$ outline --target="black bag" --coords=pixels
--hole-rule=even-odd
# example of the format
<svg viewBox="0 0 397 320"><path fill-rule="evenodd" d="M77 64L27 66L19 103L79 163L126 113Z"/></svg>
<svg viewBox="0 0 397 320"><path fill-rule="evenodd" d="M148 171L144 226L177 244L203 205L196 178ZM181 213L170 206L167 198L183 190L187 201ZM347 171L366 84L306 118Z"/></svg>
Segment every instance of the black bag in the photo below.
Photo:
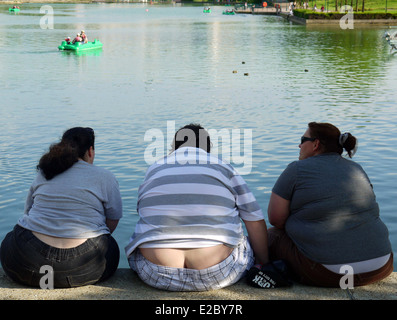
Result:
<svg viewBox="0 0 397 320"><path fill-rule="evenodd" d="M288 270L286 265L283 260L276 260L268 263L264 265L255 265L248 271L247 276L248 285L258 288L274 288L290 286L293 285L288 276Z"/></svg>

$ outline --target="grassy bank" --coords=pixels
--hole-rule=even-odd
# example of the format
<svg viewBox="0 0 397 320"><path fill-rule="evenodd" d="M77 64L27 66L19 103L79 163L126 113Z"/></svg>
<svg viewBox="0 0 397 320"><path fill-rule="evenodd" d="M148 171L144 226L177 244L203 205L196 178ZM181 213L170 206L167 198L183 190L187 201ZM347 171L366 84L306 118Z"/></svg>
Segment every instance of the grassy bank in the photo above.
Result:
<svg viewBox="0 0 397 320"><path fill-rule="evenodd" d="M310 0L306 1L302 0L297 2L297 9L301 9L304 8L304 3L306 2L311 10L316 6L319 11L323 6L326 11L339 11L342 6L348 6L352 7L355 12L361 11L362 12L397 12L397 0Z"/></svg>
<svg viewBox="0 0 397 320"><path fill-rule="evenodd" d="M294 16L306 19L321 19L340 20L346 13L334 12L316 12L312 10L296 9L294 12ZM397 12L393 12L377 11L369 11L365 12L354 12L354 19L359 20L387 19L392 19L397 21Z"/></svg>

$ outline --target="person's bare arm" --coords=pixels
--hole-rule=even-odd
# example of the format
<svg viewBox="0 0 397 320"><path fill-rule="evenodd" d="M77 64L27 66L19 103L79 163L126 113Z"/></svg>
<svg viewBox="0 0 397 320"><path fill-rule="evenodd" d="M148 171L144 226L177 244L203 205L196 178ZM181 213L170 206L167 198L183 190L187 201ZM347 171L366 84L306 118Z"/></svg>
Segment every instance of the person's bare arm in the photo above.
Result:
<svg viewBox="0 0 397 320"><path fill-rule="evenodd" d="M245 225L248 233L249 241L254 252L256 260L256 263L264 264L268 263L269 259L268 255L267 234L267 229L266 224L264 220L254 221L248 221L244 220Z"/></svg>
<svg viewBox="0 0 397 320"><path fill-rule="evenodd" d="M268 207L268 217L270 224L271 224L275 227L280 229L284 229L286 221L289 216L290 212L290 201L283 198L272 192L271 195Z"/></svg>

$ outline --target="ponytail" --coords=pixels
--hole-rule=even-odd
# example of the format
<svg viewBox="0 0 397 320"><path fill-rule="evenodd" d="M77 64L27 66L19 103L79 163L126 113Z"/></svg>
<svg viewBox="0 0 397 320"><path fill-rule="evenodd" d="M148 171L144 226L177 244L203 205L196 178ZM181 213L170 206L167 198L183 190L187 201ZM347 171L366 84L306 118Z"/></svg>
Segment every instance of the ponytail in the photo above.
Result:
<svg viewBox="0 0 397 320"><path fill-rule="evenodd" d="M51 145L48 152L42 156L37 166L37 170L41 170L45 178L49 180L69 169L81 158L83 158L86 152L91 146L94 147L94 131L90 128L85 128L78 127L67 130L64 134L60 142L52 145Z"/></svg>
<svg viewBox="0 0 397 320"><path fill-rule="evenodd" d="M321 149L323 153L330 152L335 152L341 155L344 149L346 150L349 157L352 158L356 152L358 147L358 142L356 138L348 132L341 134L338 128L333 125L329 123L325 123L309 122L308 126L310 130L311 136L313 138L319 139L321 145Z"/></svg>
<svg viewBox="0 0 397 320"><path fill-rule="evenodd" d="M57 175L65 171L71 167L78 161L77 150L70 145L66 143L61 142L56 144L51 145L48 153L44 154L41 158L37 167L38 170L41 170L44 176L48 180L50 180Z"/></svg>
<svg viewBox="0 0 397 320"><path fill-rule="evenodd" d="M346 150L348 154L349 157L352 158L356 152L358 147L358 142L356 138L348 132L341 134L339 138L339 142L340 146Z"/></svg>

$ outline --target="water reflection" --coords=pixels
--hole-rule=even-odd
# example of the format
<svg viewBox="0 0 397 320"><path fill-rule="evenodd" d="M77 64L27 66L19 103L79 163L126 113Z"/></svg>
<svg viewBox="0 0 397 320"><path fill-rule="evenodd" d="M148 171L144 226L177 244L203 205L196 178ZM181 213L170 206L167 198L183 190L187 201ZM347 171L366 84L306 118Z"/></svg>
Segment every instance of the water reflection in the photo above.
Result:
<svg viewBox="0 0 397 320"><path fill-rule="evenodd" d="M65 50L61 51L61 55L62 54L69 57L73 57L90 56L101 56L102 52L102 48L98 49L97 49L82 51L77 51Z"/></svg>

